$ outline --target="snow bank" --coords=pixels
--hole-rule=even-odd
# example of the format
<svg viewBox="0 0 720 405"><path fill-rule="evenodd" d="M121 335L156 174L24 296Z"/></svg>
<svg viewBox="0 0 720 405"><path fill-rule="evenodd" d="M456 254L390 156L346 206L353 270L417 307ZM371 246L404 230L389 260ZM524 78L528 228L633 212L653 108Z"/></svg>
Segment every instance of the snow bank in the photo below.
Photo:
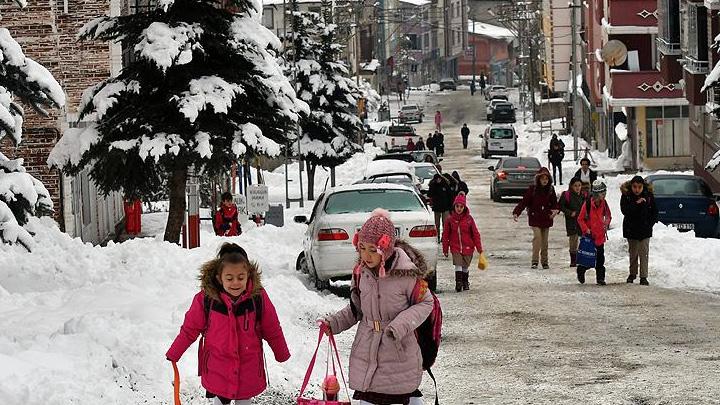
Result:
<svg viewBox="0 0 720 405"><path fill-rule="evenodd" d="M233 241L242 245L263 269L263 282L277 309L293 356L289 362L281 365L274 362L272 353L267 353L271 389L287 393L297 390L309 360L309 349L316 340L316 316L342 308L344 300L333 295L323 295L310 290L294 271L295 258L302 247L303 226L287 221L284 228L269 227L249 228L241 237L220 239L211 234L202 233L203 246L189 251L153 238L137 239L101 248L89 245L60 232L49 219L34 219L30 226L37 234L37 247L31 254L12 246L0 246L0 331L0 404L37 403L84 404L113 402L120 404L171 403L171 367L163 356L178 331L193 296L198 290L197 274L200 264L213 256L223 241ZM187 351L180 364L183 403L205 403L197 400L200 390L195 346Z"/></svg>

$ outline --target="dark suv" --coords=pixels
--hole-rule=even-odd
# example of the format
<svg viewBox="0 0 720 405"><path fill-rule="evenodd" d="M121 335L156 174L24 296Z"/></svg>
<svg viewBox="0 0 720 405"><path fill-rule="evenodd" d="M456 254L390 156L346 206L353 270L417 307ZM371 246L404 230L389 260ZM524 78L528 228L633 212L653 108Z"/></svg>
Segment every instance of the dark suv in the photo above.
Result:
<svg viewBox="0 0 720 405"><path fill-rule="evenodd" d="M494 106L491 117L491 121L495 123L516 123L515 109L511 103L499 103Z"/></svg>
<svg viewBox="0 0 720 405"><path fill-rule="evenodd" d="M440 88L440 91L447 90L453 90L453 91L457 90L457 86L455 80L451 78L447 78L440 80L439 84Z"/></svg>

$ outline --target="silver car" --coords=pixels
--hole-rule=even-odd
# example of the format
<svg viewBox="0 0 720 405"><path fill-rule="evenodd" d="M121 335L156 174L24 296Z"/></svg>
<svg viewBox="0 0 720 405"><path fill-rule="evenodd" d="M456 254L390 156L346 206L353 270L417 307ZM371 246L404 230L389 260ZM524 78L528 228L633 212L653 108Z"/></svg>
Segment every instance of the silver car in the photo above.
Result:
<svg viewBox="0 0 720 405"><path fill-rule="evenodd" d="M421 108L415 104L410 105L406 105L402 106L399 112L399 119L400 123L407 123L411 122L422 123L424 114Z"/></svg>

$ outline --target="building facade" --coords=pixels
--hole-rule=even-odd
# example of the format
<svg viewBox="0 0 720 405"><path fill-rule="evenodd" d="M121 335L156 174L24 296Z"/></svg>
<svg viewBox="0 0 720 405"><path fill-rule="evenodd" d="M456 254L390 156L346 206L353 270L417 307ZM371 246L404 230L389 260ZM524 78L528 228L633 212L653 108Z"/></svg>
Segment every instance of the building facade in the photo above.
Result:
<svg viewBox="0 0 720 405"><path fill-rule="evenodd" d="M474 73L476 78L483 73L488 79L488 84L498 84L510 87L514 85L515 60L514 56L515 36L511 31L506 28L472 20L468 22L468 50L460 59L458 69L458 77L462 80L471 80ZM475 56L473 65L473 51Z"/></svg>

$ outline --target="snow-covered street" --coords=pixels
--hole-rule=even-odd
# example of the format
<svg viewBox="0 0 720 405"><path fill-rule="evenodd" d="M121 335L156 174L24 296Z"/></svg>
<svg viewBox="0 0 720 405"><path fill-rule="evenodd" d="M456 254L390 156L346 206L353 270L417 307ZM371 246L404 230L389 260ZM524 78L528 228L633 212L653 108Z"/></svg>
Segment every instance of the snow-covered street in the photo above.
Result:
<svg viewBox="0 0 720 405"><path fill-rule="evenodd" d="M489 197L490 167L497 160L480 158L479 134L485 126L485 101L461 88L455 92L411 92L411 100L423 105L428 116L437 109L445 113L445 157L441 164L446 173L457 169L470 188L468 205L476 219L491 266L485 273L471 267L471 291L456 294L452 289L452 264L444 259L438 265L440 298L444 314L443 342L435 368L441 404L717 404L720 391L720 265L720 240L698 239L658 223L650 246L650 287L624 284L627 273L627 243L622 239L619 184L632 176L607 177L608 196L614 219L607 246L608 286L579 285L567 263L567 241L561 217L550 233L550 270L530 270L530 231L524 218L514 224L511 213L516 199L494 204ZM189 251L162 240L162 227L149 232L159 235L101 247L83 243L53 228L51 219L33 220L31 227L37 234L37 248L30 254L19 246L0 246L0 404L172 404L172 370L165 354L197 289L200 263L212 258L223 241L240 243L263 270L263 284L276 307L293 357L285 364L277 364L266 346L269 388L256 404L293 404L317 338L316 318L346 305L347 284L337 283L331 292L316 292L307 277L295 271L295 261L301 250L305 225L293 223L292 216L310 212L312 201L285 211L285 227L243 225L242 237L216 238L208 227L201 234L202 246ZM183 405L207 404L197 373L196 346L190 347L180 363ZM366 144L366 150L338 168L338 183L348 183L359 177L378 149ZM543 157L548 138L518 123L520 155ZM264 175L272 203L284 202L284 167ZM353 330L340 334L338 340L346 371ZM471 129L469 149L462 150L459 128L466 121ZM600 168L610 172L617 169L615 161L596 154ZM421 388L429 405L435 397L432 384L427 376ZM144 225L164 224L163 213L147 214ZM315 191L323 191L328 173L318 170ZM418 135L431 132L432 122L417 125ZM563 171L567 180L578 167L569 162ZM291 176L297 176L297 165L290 165Z"/></svg>

